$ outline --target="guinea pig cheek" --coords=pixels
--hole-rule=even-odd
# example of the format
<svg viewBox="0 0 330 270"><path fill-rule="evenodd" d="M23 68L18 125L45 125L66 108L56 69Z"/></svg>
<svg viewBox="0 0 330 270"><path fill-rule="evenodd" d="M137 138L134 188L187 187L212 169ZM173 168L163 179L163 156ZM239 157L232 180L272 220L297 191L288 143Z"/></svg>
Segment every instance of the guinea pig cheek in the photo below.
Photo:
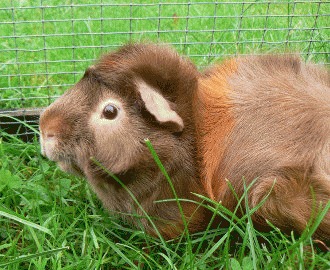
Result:
<svg viewBox="0 0 330 270"><path fill-rule="evenodd" d="M108 169L113 173L118 173L125 169L126 165L123 164L127 162L127 157L124 153L127 146L123 141L127 141L123 138L129 136L127 133L127 128L129 124L125 111L121 103L117 100L109 100L104 102L98 107L96 111L92 113L90 119L89 124L90 130L92 130L95 140L94 154L93 158L94 158L100 162ZM104 117L102 113L104 108L109 104L112 104L116 106L117 110L118 110L117 115L114 119L108 119Z"/></svg>

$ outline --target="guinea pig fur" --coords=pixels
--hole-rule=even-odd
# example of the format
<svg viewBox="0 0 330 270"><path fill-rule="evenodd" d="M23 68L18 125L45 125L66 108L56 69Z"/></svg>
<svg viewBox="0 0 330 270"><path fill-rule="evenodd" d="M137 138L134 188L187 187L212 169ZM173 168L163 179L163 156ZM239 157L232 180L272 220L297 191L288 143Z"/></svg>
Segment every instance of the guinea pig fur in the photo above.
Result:
<svg viewBox="0 0 330 270"><path fill-rule="evenodd" d="M296 56L265 55L261 56L240 57L228 60L208 70L200 77L198 89L195 93L193 105L197 134L197 142L203 183L208 196L217 201L221 201L223 205L233 211L238 204L237 197L242 198L245 186L252 184L248 192L248 200L250 209L262 204L253 216L255 223L262 228L267 225L267 220L284 231L301 233L330 200L330 71L312 64L305 64ZM330 241L330 212L329 211L315 232L315 236ZM232 193L233 188L237 196Z"/></svg>
<svg viewBox="0 0 330 270"><path fill-rule="evenodd" d="M156 164L145 143L146 137L150 140L168 173L179 198L197 201L196 193L208 196L233 211L237 206L239 198L244 195L244 186L251 186L248 191L248 201L250 209L261 205L252 217L256 225L263 229L269 221L284 231L301 233L330 199L330 78L328 70L309 64L305 64L298 57L269 55L233 58L213 67L202 74L188 61L169 48L148 44L126 45L117 51L103 56L95 65L90 67L80 81L45 110L40 119L42 153L50 159L56 161L63 170L80 174L86 177L106 208L137 226L142 224L147 233L156 235L155 229L127 191L131 192L151 218L159 231L166 239L173 238L182 233L184 224L176 201L154 202L174 198L170 185ZM195 203L181 202L190 233L201 230L207 226L210 216L206 209ZM328 213L316 231L315 237L330 239L330 214ZM90 158L92 157L125 184L125 189ZM138 219L135 214L143 217Z"/></svg>
<svg viewBox="0 0 330 270"><path fill-rule="evenodd" d="M40 119L41 142L42 154L54 161L65 171L78 173L86 177L106 208L112 212L119 214L122 218L137 226L142 225L148 234L156 235L155 229L127 191L128 189L150 217L164 238L173 238L181 234L184 228L184 223L173 193L168 182L154 160L145 143L145 139L149 139L168 173L174 186L178 198L196 201L197 197L191 193L204 194L203 186L198 175L195 159L195 129L192 116L192 97L196 90L198 73L194 65L182 58L171 49L150 44L126 45L117 51L103 56L95 65L87 69L82 79L44 111ZM183 212L190 231L197 231L207 224L206 215L202 207L198 207L195 203L181 202ZM125 184L126 189L109 175L104 169L96 164L95 160L120 179ZM155 202L169 199L173 201ZM137 215L143 217L138 220Z"/></svg>

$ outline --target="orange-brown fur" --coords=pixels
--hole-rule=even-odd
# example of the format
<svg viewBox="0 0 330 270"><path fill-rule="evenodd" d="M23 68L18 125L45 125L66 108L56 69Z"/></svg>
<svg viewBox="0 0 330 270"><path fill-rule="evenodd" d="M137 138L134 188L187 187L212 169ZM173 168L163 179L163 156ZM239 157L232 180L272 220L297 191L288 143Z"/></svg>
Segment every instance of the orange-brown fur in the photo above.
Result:
<svg viewBox="0 0 330 270"><path fill-rule="evenodd" d="M310 64L305 64L297 57L268 55L270 56L254 56L232 60L213 68L200 78L198 91L195 97L195 118L197 129L197 139L198 152L201 156L202 177L208 195L233 211L237 206L238 200L244 193L244 186L252 185L248 191L249 208L260 207L252 217L259 227L267 227L267 220L286 232L294 231L301 233L330 200L330 78L329 71ZM330 212L328 212L314 235L323 239L330 239ZM233 195L232 187L237 195ZM230 182L230 187L226 181Z"/></svg>
<svg viewBox="0 0 330 270"><path fill-rule="evenodd" d="M231 90L228 84L228 77L237 70L237 65L234 59L221 64L208 72L199 82L198 88L194 97L194 105L195 109L194 113L197 130L197 139L199 159L201 163L200 165L203 169L202 174L203 183L206 191L210 198L215 199L217 194L219 194L226 184L223 178L215 174L225 149L225 140L233 126L233 119L231 115L231 105L228 99L228 94Z"/></svg>

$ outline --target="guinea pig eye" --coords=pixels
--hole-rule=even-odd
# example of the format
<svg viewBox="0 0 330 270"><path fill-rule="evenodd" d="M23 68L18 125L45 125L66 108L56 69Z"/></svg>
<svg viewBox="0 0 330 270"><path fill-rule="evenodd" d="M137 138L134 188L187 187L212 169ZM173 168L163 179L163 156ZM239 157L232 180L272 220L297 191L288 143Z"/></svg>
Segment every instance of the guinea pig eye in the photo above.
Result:
<svg viewBox="0 0 330 270"><path fill-rule="evenodd" d="M105 106L103 110L103 117L109 120L112 120L116 118L118 114L118 109L115 105L111 104L109 104Z"/></svg>

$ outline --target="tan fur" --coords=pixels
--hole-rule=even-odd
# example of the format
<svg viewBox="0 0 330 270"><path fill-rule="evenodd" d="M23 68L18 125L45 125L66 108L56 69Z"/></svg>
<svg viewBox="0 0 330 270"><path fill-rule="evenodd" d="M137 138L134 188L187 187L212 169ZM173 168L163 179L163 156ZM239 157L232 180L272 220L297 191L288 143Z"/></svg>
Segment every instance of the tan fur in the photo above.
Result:
<svg viewBox="0 0 330 270"><path fill-rule="evenodd" d="M227 62L207 72L210 76L201 77L199 92L212 92L211 88L218 90L221 98L209 98L209 95L199 94L195 103L203 104L203 109L196 117L199 127L199 152L204 155L204 175L208 194L228 208L234 210L238 202L229 186L224 184L227 178L239 198L243 195L244 187L256 180L249 192L249 203L251 208L259 205L270 192L269 197L253 217L260 226L267 226L266 220L270 221L276 226L288 232L292 230L301 233L309 221L313 219L330 199L330 77L328 71L310 64L304 64L297 57L271 56L236 58L237 70L223 77L223 69L227 70ZM328 213L316 232L316 237L330 240L330 213ZM218 77L223 79L214 85ZM228 118L232 120L223 123Z"/></svg>

